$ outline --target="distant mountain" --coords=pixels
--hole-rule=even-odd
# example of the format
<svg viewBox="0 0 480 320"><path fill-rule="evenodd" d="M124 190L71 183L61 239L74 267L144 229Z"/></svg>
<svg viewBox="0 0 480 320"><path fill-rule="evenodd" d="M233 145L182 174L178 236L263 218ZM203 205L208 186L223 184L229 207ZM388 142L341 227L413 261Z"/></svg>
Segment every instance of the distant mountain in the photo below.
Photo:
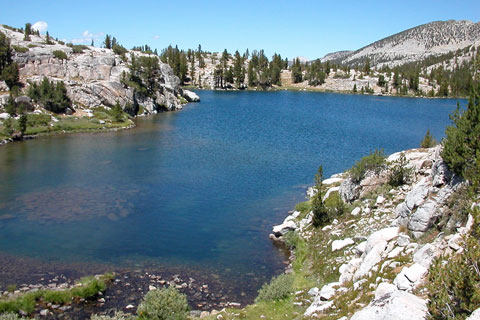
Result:
<svg viewBox="0 0 480 320"><path fill-rule="evenodd" d="M320 59L322 63L328 61L342 60L343 59L349 56L353 51L349 50L345 50L343 51L339 51L331 53L330 53L326 55Z"/></svg>
<svg viewBox="0 0 480 320"><path fill-rule="evenodd" d="M364 63L368 57L371 65L379 67L386 65L391 67L411 62L422 60L430 56L437 56L473 45L480 45L480 23L475 23L463 20L461 21L449 20L447 21L437 21L418 26L393 35L385 38L352 52L344 51L328 54L322 58L322 62L329 61L350 65L351 66Z"/></svg>

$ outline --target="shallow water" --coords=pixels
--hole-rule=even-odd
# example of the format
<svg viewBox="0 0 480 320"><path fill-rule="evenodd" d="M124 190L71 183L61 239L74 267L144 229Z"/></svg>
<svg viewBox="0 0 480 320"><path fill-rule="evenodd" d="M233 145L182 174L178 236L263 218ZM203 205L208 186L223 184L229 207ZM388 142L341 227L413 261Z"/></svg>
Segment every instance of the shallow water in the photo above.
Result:
<svg viewBox="0 0 480 320"><path fill-rule="evenodd" d="M55 262L93 262L126 266L153 265L191 268L220 277L227 284L240 283L254 291L263 282L282 269L284 256L272 245L268 237L272 225L280 223L296 202L303 201L306 187L312 183L318 165L323 164L325 176L345 170L361 157L376 148L384 148L386 153L417 147L428 128L438 140L450 122L448 115L456 106L456 100L397 98L301 92L223 92L199 91L202 102L188 105L180 112L165 113L137 120L138 127L128 131L93 134L63 135L10 144L0 148L0 252Z"/></svg>

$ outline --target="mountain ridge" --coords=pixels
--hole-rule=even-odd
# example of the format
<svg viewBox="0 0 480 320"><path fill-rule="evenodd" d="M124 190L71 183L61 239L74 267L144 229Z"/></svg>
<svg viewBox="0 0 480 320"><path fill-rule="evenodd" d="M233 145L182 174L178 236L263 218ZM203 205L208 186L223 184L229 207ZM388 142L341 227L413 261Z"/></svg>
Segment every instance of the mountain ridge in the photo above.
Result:
<svg viewBox="0 0 480 320"><path fill-rule="evenodd" d="M429 56L436 56L468 47L468 46L480 44L480 22L475 23L467 20L449 20L445 21L435 21L407 29L376 41L361 48L339 57L335 55L337 52L330 53L321 58L321 62L330 61L351 66L360 65L364 63L368 57L372 66L377 67L387 66L392 67L411 62L420 61Z"/></svg>

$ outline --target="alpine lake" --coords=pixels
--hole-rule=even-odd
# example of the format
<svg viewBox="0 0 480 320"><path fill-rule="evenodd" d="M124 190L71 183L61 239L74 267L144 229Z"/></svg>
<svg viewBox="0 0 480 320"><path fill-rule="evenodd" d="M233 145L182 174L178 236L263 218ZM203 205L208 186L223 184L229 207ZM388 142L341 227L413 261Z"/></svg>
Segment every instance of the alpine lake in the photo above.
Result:
<svg viewBox="0 0 480 320"><path fill-rule="evenodd" d="M297 202L305 201L306 188L313 183L313 179L319 165L323 165L325 178L348 169L358 160L373 150L383 148L386 154L418 147L428 128L438 141L443 137L446 126L451 124L449 115L456 107L457 99L425 99L304 92L237 92L197 91L202 102L188 104L184 110L137 118L137 128L116 132L48 136L0 147L0 284L3 289L10 283L35 281L43 274L57 270L65 273L86 274L100 270L159 270L165 273L199 276L223 293L229 301L252 302L260 286L285 269L286 252L274 246L268 237L273 225L281 223Z"/></svg>

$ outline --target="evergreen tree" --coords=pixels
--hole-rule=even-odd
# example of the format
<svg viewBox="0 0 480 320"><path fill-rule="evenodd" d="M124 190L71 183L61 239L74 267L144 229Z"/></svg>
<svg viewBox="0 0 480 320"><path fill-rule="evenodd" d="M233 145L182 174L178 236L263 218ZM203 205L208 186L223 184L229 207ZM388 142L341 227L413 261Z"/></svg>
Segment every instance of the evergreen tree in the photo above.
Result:
<svg viewBox="0 0 480 320"><path fill-rule="evenodd" d="M294 83L298 83L302 82L302 69L300 61L298 58L296 58L293 63L292 67L291 68L292 75L292 79Z"/></svg>
<svg viewBox="0 0 480 320"><path fill-rule="evenodd" d="M30 36L32 33L31 26L33 26L29 23L26 23L25 26L24 35L24 39L22 40L26 41L30 41Z"/></svg>
<svg viewBox="0 0 480 320"><path fill-rule="evenodd" d="M19 78L19 73L18 64L16 63L11 63L5 67L2 72L1 77L5 82L10 90L11 90L18 84Z"/></svg>
<svg viewBox="0 0 480 320"><path fill-rule="evenodd" d="M20 133L22 137L25 133L27 128L27 116L23 113L22 113L19 119L17 125L18 123L18 130Z"/></svg>
<svg viewBox="0 0 480 320"><path fill-rule="evenodd" d="M437 142L433 136L431 134L429 129L428 129L425 136L421 142L420 146L422 147L420 148L429 148L434 147L437 143Z"/></svg>
<svg viewBox="0 0 480 320"><path fill-rule="evenodd" d="M312 209L313 215L312 220L312 224L316 227L322 226L329 222L329 217L328 210L326 207L323 200L323 183L322 185L323 177L323 167L319 166L317 173L315 176L315 185L316 193L312 199Z"/></svg>
<svg viewBox="0 0 480 320"><path fill-rule="evenodd" d="M111 36L107 34L105 38L104 43L105 48L110 49L112 48L111 40Z"/></svg>
<svg viewBox="0 0 480 320"><path fill-rule="evenodd" d="M13 135L14 129L13 131L12 119L9 117L3 121L3 132L6 136L10 137Z"/></svg>
<svg viewBox="0 0 480 320"><path fill-rule="evenodd" d="M123 122L123 111L118 100L117 100L115 105L112 107L111 112L112 115L115 122Z"/></svg>
<svg viewBox="0 0 480 320"><path fill-rule="evenodd" d="M14 117L16 114L16 105L14 100L12 96L13 95L10 95L5 106L5 110L9 115L10 117Z"/></svg>
<svg viewBox="0 0 480 320"><path fill-rule="evenodd" d="M92 38L91 43L92 48L94 45L94 40Z"/></svg>
<svg viewBox="0 0 480 320"><path fill-rule="evenodd" d="M368 75L370 74L371 68L370 64L370 60L371 59L367 58L364 65L364 69L363 71Z"/></svg>
<svg viewBox="0 0 480 320"><path fill-rule="evenodd" d="M4 33L0 32L0 77L2 73L4 68L12 62L12 51L9 40Z"/></svg>
<svg viewBox="0 0 480 320"><path fill-rule="evenodd" d="M444 147L442 153L442 157L447 164L450 170L468 180L473 184L474 189L478 189L480 176L480 88L480 84L477 83L471 94L466 111L461 111L460 106L457 104L457 110L450 116L454 126L447 127L446 132L446 138L443 143Z"/></svg>

